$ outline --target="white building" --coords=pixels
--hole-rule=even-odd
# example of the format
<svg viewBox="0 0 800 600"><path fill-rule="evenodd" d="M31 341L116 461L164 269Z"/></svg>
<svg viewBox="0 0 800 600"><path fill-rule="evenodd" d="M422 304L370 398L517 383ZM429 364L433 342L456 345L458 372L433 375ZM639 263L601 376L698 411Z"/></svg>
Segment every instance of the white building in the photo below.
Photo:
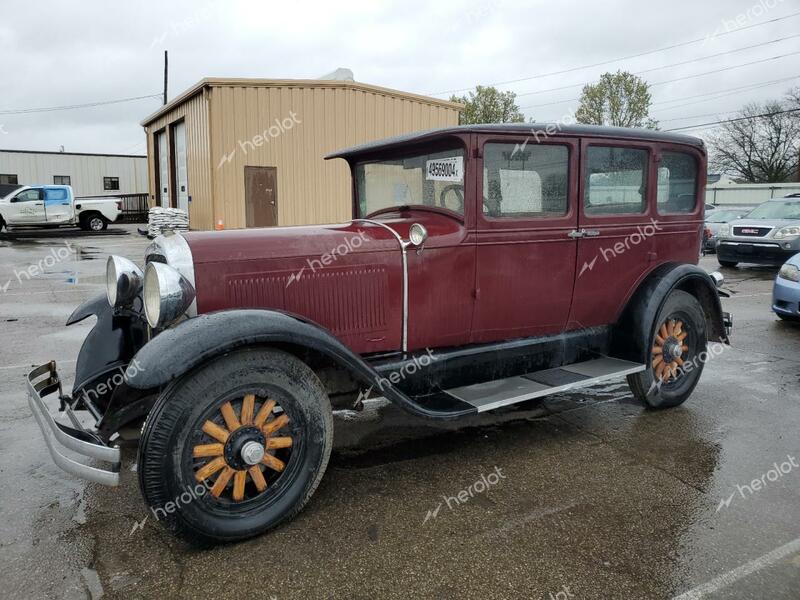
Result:
<svg viewBox="0 0 800 600"><path fill-rule="evenodd" d="M0 149L0 184L39 185L57 184L72 185L76 197L102 195L141 194L148 194L147 156L78 153L64 152L46 152Z"/></svg>

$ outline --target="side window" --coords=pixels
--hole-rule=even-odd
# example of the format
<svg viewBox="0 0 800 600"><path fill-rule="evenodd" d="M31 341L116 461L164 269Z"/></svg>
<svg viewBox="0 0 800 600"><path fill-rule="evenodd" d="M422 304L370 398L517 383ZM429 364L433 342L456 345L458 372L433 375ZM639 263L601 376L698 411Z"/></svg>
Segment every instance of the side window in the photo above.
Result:
<svg viewBox="0 0 800 600"><path fill-rule="evenodd" d="M659 213L693 213L697 204L696 186L697 182L697 162L693 156L685 153L675 152L664 152L658 172L657 204Z"/></svg>
<svg viewBox="0 0 800 600"><path fill-rule="evenodd" d="M40 195L40 190L36 189L31 189L19 193L16 197L16 202L30 202L37 201L41 200Z"/></svg>
<svg viewBox="0 0 800 600"><path fill-rule="evenodd" d="M598 146L589 146L587 152L584 192L585 214L592 215L638 214L646 211L648 151L639 149Z"/></svg>
<svg viewBox="0 0 800 600"><path fill-rule="evenodd" d="M568 211L568 188L569 150L565 145L530 145L523 149L517 144L501 144L489 143L484 148L483 199L483 214L495 218L532 218L565 215Z"/></svg>
<svg viewBox="0 0 800 600"><path fill-rule="evenodd" d="M47 204L54 203L61 203L69 199L68 197L66 189L60 188L51 189L45 189L45 200Z"/></svg>

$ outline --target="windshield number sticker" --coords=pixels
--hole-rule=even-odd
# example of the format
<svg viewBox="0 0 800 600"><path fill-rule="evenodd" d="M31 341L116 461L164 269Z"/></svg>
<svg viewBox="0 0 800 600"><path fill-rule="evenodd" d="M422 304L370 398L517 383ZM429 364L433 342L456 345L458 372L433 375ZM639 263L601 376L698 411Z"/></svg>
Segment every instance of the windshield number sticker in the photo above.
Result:
<svg viewBox="0 0 800 600"><path fill-rule="evenodd" d="M459 156L458 157L444 158L428 160L426 163L426 179L434 181L444 181L459 182L463 181L463 157Z"/></svg>

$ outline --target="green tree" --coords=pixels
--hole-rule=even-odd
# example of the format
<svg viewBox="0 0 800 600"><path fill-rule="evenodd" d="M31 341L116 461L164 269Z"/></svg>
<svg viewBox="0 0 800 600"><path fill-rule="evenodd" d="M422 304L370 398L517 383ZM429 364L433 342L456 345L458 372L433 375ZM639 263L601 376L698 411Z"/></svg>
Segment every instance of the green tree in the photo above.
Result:
<svg viewBox="0 0 800 600"><path fill-rule="evenodd" d="M466 105L459 118L460 124L505 123L513 123L524 122L524 117L516 103L516 94L510 91L502 92L491 86L482 86L478 85L474 92L469 92L469 96L451 96L450 101L461 103Z"/></svg>
<svg viewBox="0 0 800 600"><path fill-rule="evenodd" d="M642 79L628 72L618 71L614 73L604 73L598 83L586 85L583 89L578 110L575 115L578 123L610 126L658 128L658 123L649 117L651 98L648 84Z"/></svg>

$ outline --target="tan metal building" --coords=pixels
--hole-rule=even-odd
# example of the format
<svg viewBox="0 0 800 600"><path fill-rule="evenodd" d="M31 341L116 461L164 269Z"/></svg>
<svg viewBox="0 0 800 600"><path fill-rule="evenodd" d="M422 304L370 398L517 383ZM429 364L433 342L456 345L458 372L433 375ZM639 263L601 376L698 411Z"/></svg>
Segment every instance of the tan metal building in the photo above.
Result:
<svg viewBox="0 0 800 600"><path fill-rule="evenodd" d="M461 104L350 81L328 80L206 79L190 88L142 122L147 138L150 204L188 208L191 229L209 230L221 223L226 229L261 226L312 224L344 221L351 217L350 175L344 160L323 161L324 155L345 147L409 132L457 125Z"/></svg>

